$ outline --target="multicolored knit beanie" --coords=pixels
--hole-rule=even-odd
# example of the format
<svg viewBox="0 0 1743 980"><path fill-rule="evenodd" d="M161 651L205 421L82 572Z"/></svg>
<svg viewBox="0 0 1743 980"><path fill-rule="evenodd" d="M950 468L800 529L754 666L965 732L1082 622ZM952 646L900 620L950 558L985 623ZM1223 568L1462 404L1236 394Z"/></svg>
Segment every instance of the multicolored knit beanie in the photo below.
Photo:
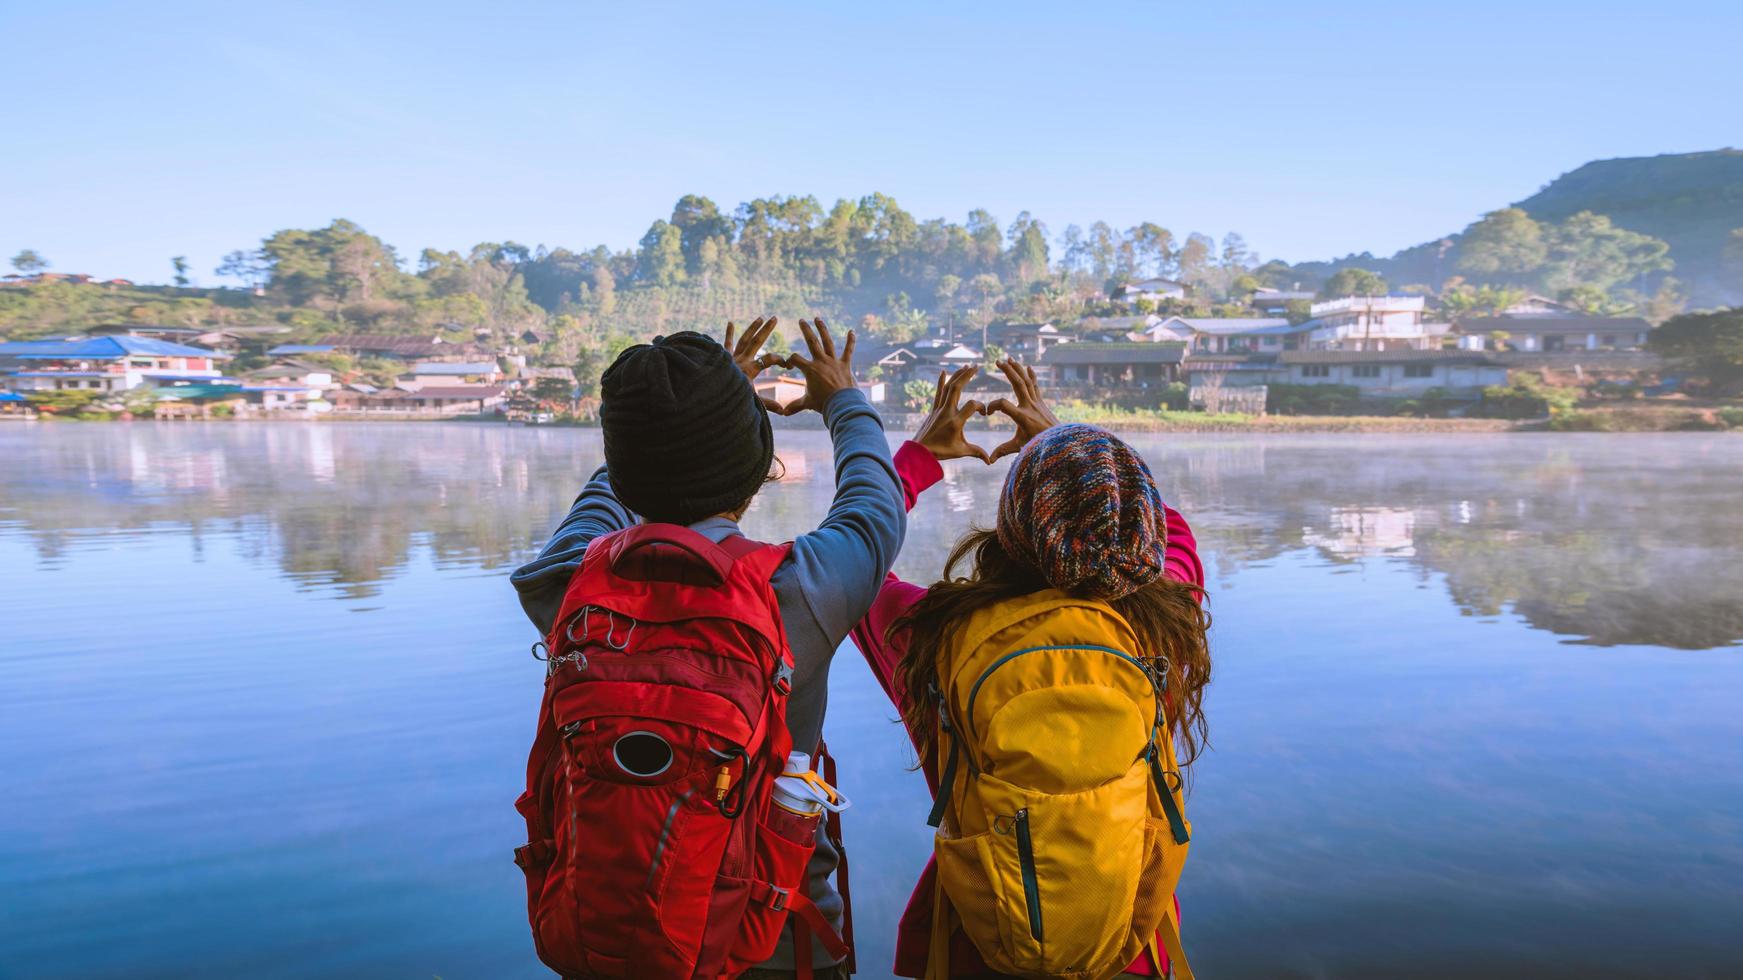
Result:
<svg viewBox="0 0 1743 980"><path fill-rule="evenodd" d="M1029 442L1010 469L1000 498L996 534L1010 555L1035 567L1051 587L1103 599L1120 598L1158 579L1163 574L1166 533L1162 500L1147 466L1131 447L1105 430L1082 424L1052 426Z"/></svg>

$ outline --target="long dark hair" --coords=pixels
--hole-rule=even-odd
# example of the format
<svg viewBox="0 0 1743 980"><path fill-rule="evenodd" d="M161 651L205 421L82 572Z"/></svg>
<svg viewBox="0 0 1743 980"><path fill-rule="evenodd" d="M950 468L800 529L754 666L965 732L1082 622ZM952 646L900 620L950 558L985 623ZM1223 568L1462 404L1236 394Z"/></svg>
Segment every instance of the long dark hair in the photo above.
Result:
<svg viewBox="0 0 1743 980"><path fill-rule="evenodd" d="M899 668L898 681L907 690L907 707L903 718L924 760L935 751L937 725L936 706L930 687L935 682L938 652L954 630L973 613L991 604L1050 588L1036 569L1012 557L991 530L972 530L956 544L946 562L943 578L889 628L889 639L906 630L908 642ZM1166 657L1170 666L1166 711L1181 767L1190 765L1207 742L1207 728L1201 706L1203 689L1210 679L1211 664L1206 634L1210 622L1195 586L1161 578L1109 603L1134 629L1148 657ZM956 577L957 567L972 556L972 566L968 577Z"/></svg>

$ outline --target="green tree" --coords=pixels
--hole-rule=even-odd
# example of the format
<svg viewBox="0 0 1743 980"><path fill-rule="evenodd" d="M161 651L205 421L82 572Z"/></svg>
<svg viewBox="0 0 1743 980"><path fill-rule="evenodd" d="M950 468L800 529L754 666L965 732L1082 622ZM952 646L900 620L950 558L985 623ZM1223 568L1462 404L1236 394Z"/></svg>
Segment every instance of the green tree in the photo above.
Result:
<svg viewBox="0 0 1743 980"><path fill-rule="evenodd" d="M1049 268L1049 251L1045 226L1025 212L1020 213L1007 232L1010 249L1007 255L1009 266L1016 279L1021 282L1028 282L1047 276Z"/></svg>
<svg viewBox="0 0 1743 980"><path fill-rule="evenodd" d="M936 383L928 380L914 379L905 383L903 389L905 403L912 411L924 411L930 406L936 393Z"/></svg>
<svg viewBox="0 0 1743 980"><path fill-rule="evenodd" d="M1354 296L1378 296L1385 295L1387 291L1387 283L1379 274L1369 270L1352 267L1347 267L1337 271L1325 284L1320 291L1321 297L1330 299Z"/></svg>
<svg viewBox="0 0 1743 980"><path fill-rule="evenodd" d="M1620 284L1672 268L1672 263L1668 256L1669 246L1661 240L1614 226L1609 217L1583 211L1550 228L1546 238L1546 256L1543 266L1544 284L1553 291L1588 285L1607 291Z"/></svg>
<svg viewBox="0 0 1743 980"><path fill-rule="evenodd" d="M179 288L186 288L191 283L187 273L190 267L185 256L174 256L171 260L175 275L173 281L175 286Z"/></svg>
<svg viewBox="0 0 1743 980"><path fill-rule="evenodd" d="M34 250L26 248L20 251L11 260L11 265L20 273L27 275L32 275L48 268L51 264Z"/></svg>
<svg viewBox="0 0 1743 980"><path fill-rule="evenodd" d="M681 232L667 221L655 221L640 242L637 257L637 278L654 286L671 287L686 280L686 265L683 253Z"/></svg>
<svg viewBox="0 0 1743 980"><path fill-rule="evenodd" d="M1489 278L1522 280L1536 272L1549 256L1543 227L1522 209L1506 208L1484 214L1482 219L1466 228L1460 239L1457 266L1463 273Z"/></svg>
<svg viewBox="0 0 1743 980"><path fill-rule="evenodd" d="M1743 389L1743 306L1724 310L1683 314L1670 319L1649 334L1648 348L1687 372L1705 378L1722 393L1733 393Z"/></svg>
<svg viewBox="0 0 1743 980"><path fill-rule="evenodd" d="M1658 288L1645 304L1645 316L1651 322L1656 324L1665 322L1684 311L1687 304L1687 294L1679 280L1667 276L1661 282Z"/></svg>
<svg viewBox="0 0 1743 980"><path fill-rule="evenodd" d="M1209 236L1193 231L1177 254L1177 265L1179 278L1186 283L1199 284L1207 282L1210 276L1214 255L1215 242Z"/></svg>
<svg viewBox="0 0 1743 980"><path fill-rule="evenodd" d="M1118 235L1105 221L1096 221L1089 229L1086 248L1092 277L1099 282L1105 283L1114 276L1119 243Z"/></svg>
<svg viewBox="0 0 1743 980"><path fill-rule="evenodd" d="M235 250L225 255L220 264L214 271L214 275L236 279L244 283L252 293L261 294L271 275L271 265L260 251Z"/></svg>
<svg viewBox="0 0 1743 980"><path fill-rule="evenodd" d="M707 197L692 194L681 197L673 209L670 224L679 231L681 250L685 258L687 269L691 274L700 275L705 273L702 251L706 242L717 239L715 248L719 249L723 242L729 246L734 228L731 220L720 213L716 204ZM718 253L714 258L718 264Z"/></svg>
<svg viewBox="0 0 1743 980"><path fill-rule="evenodd" d="M1165 276L1173 273L1176 258L1174 236L1170 230L1151 222L1143 222L1129 230L1127 235L1135 251L1139 274L1151 276Z"/></svg>

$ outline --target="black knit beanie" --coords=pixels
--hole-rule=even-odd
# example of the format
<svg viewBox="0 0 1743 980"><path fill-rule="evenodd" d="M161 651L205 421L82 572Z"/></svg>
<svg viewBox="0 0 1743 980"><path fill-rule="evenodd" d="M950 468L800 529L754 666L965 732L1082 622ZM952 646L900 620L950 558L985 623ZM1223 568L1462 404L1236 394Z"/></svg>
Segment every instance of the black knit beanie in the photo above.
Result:
<svg viewBox="0 0 1743 980"><path fill-rule="evenodd" d="M611 486L621 502L649 522L687 524L736 508L754 495L768 476L774 452L771 423L751 384L722 345L701 333L686 331L627 348L604 373L601 380L601 418L606 463Z"/></svg>

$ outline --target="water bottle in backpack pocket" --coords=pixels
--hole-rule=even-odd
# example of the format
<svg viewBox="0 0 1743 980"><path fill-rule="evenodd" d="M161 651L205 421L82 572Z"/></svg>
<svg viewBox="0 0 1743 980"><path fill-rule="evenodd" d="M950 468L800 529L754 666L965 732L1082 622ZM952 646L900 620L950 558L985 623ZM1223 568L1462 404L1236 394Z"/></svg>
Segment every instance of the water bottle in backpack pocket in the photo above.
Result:
<svg viewBox="0 0 1743 980"><path fill-rule="evenodd" d="M790 907L809 902L806 893L808 865L819 836L819 826L826 812L839 812L847 808L849 802L812 770L812 758L804 752L792 751L780 776L774 780L758 831L755 878L779 893L772 902L752 902L746 912L732 961L749 965L764 961L773 954ZM796 928L810 928L809 924L794 923Z"/></svg>

